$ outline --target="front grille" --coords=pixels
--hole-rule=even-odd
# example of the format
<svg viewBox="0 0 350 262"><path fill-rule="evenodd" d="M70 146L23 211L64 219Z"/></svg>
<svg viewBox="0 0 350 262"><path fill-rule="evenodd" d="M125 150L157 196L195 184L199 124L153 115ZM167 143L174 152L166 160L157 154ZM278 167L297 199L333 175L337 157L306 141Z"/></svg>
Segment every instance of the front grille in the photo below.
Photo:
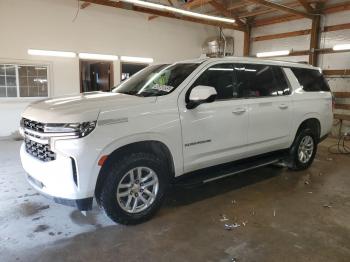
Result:
<svg viewBox="0 0 350 262"><path fill-rule="evenodd" d="M27 153L33 156L42 161L46 162L51 161L56 159L56 154L49 149L49 145L48 144L44 144L38 143L27 138L25 138L25 148Z"/></svg>
<svg viewBox="0 0 350 262"><path fill-rule="evenodd" d="M24 118L22 119L23 123L23 127L34 131L40 132L44 132L44 128L45 124L31 120Z"/></svg>

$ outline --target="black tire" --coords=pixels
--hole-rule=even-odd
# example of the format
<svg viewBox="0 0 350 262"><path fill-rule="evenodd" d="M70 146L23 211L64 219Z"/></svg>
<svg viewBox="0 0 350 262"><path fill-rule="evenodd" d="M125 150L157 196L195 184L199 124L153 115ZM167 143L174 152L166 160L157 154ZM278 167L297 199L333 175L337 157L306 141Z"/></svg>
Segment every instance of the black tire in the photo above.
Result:
<svg viewBox="0 0 350 262"><path fill-rule="evenodd" d="M139 152L141 153L132 153L122 158L115 161L107 172L107 177L102 188L100 196L100 203L108 217L117 223L127 225L138 224L149 220L159 209L163 201L166 189L168 188L169 182L169 175L167 166L165 165L165 161L163 161L153 154ZM118 202L117 197L117 191L118 185L124 175L134 168L138 167L146 167L152 169L157 175L159 184L157 193L154 201L146 209L136 213L129 213L122 208Z"/></svg>
<svg viewBox="0 0 350 262"><path fill-rule="evenodd" d="M295 170L295 171L307 169L312 163L315 157L317 150L317 145L318 141L317 137L313 131L313 130L309 128L305 128L298 132L296 137L290 150L289 156L287 161L287 165L290 170ZM313 141L313 149L311 157L305 162L302 162L299 157L298 149L299 149L301 143L305 137L311 137Z"/></svg>

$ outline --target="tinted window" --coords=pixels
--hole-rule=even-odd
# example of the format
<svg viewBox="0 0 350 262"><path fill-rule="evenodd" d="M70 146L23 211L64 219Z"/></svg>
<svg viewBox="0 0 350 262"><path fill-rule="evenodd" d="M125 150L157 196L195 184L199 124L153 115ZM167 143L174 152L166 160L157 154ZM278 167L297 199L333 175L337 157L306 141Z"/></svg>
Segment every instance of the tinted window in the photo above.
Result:
<svg viewBox="0 0 350 262"><path fill-rule="evenodd" d="M195 82L192 86L193 87L200 85L211 86L215 88L217 92L217 99L229 99L234 98L238 96L238 92L233 85L233 64L220 64L211 67L206 70Z"/></svg>
<svg viewBox="0 0 350 262"><path fill-rule="evenodd" d="M276 66L272 68L274 69L274 75L277 87L278 87L278 94L281 95L289 95L291 92L289 83L286 78L285 74L282 68Z"/></svg>
<svg viewBox="0 0 350 262"><path fill-rule="evenodd" d="M304 91L310 92L323 91L330 91L329 85L322 74L319 70L310 69L296 68L291 68L291 69L298 80L300 85L302 86Z"/></svg>
<svg viewBox="0 0 350 262"><path fill-rule="evenodd" d="M178 63L180 64L166 65L156 65L150 66L144 69L123 82L112 91L113 92L122 93L131 95L144 96L158 96L165 95L173 91L197 68L199 64L195 63Z"/></svg>
<svg viewBox="0 0 350 262"><path fill-rule="evenodd" d="M236 74L236 85L242 89L243 95L245 97L260 97L275 96L282 95L288 93L289 88L283 73L280 68L273 66L268 65L250 64L238 64L234 67ZM286 90L286 92L283 91Z"/></svg>

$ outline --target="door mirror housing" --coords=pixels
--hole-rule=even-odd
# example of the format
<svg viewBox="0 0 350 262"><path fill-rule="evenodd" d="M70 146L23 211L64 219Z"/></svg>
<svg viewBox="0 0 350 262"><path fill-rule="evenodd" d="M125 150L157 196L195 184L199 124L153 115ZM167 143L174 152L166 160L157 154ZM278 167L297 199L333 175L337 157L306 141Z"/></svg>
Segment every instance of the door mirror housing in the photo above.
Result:
<svg viewBox="0 0 350 262"><path fill-rule="evenodd" d="M198 85L192 89L190 94L189 97L189 101L186 106L187 109L193 109L203 103L210 103L214 101L217 95L216 89L214 87L208 86Z"/></svg>

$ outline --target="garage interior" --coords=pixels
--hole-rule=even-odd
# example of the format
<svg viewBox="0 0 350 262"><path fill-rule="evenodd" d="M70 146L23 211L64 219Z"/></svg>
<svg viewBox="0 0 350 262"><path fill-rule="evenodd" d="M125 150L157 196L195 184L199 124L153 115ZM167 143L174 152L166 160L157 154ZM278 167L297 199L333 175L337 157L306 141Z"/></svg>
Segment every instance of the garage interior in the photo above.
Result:
<svg viewBox="0 0 350 262"><path fill-rule="evenodd" d="M349 173L350 127L350 1L335 0L169 0L152 2L202 14L235 20L231 23L155 9L136 0L90 0L86 1L66 0L0 0L0 19L3 36L0 46L0 174L0 261L264 261L350 261L350 178ZM195 187L176 186L171 189L165 203L158 214L151 221L135 226L115 225L95 204L93 210L85 215L72 208L56 204L40 195L27 182L19 157L19 149L22 142L17 131L23 110L31 103L44 98L80 93L86 91L100 91L109 92L112 88L149 64L167 63L206 56L216 57L223 55L257 57L310 64L322 68L335 98L334 121L331 136L320 144L313 165L305 171L293 172L282 166L268 166L243 173L218 181ZM53 54L51 50L64 53L64 55ZM230 228L224 226L228 223L236 226ZM40 50L47 53L38 54Z"/></svg>

